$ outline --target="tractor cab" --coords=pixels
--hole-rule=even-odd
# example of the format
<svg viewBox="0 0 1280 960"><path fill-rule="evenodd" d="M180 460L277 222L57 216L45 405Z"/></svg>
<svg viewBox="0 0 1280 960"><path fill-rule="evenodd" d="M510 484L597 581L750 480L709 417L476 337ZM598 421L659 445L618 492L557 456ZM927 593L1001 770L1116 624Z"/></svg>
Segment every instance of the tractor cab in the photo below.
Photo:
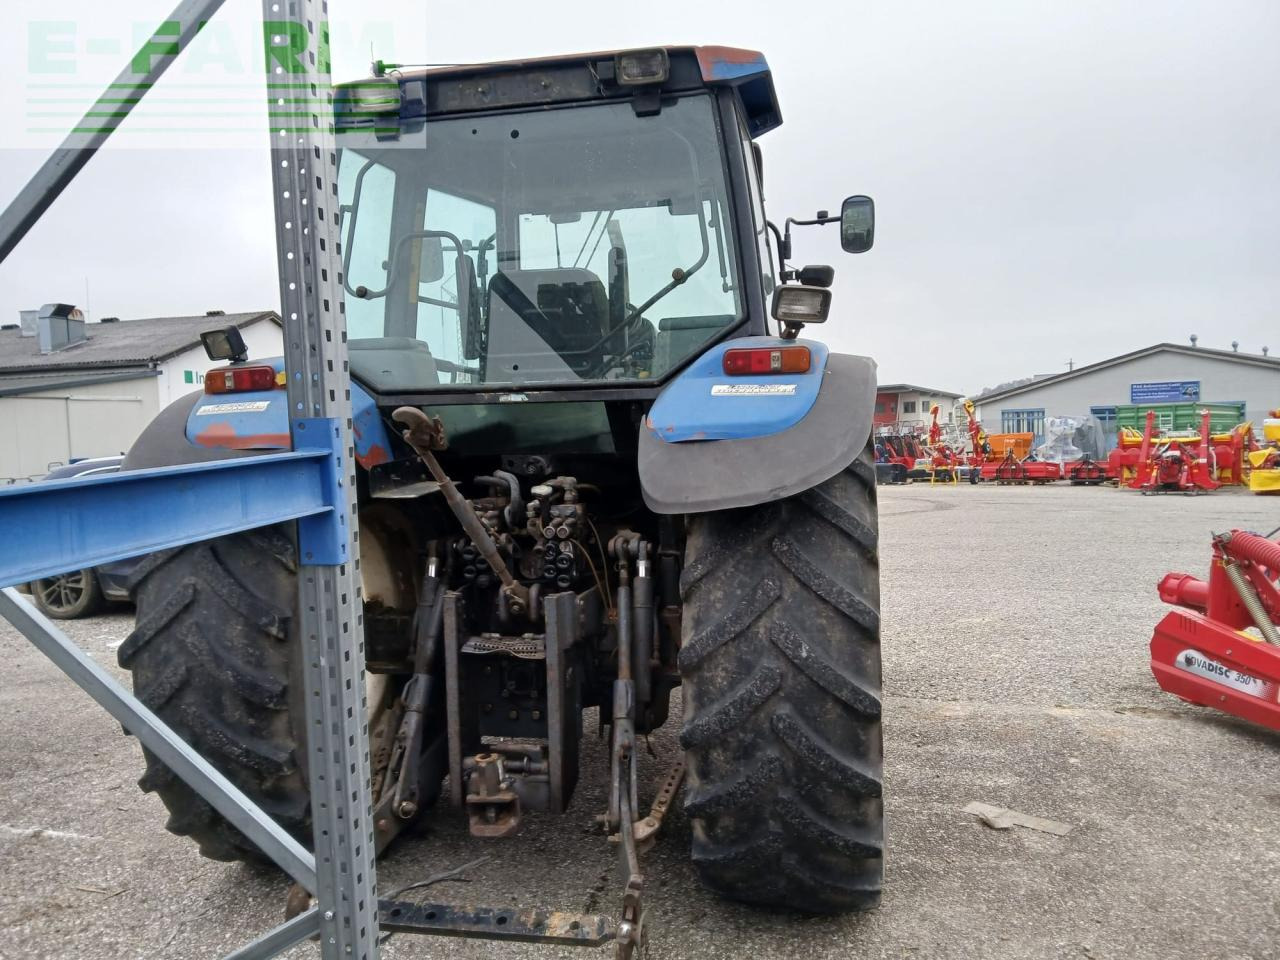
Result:
<svg viewBox="0 0 1280 960"><path fill-rule="evenodd" d="M577 399L594 390L597 396L655 396L663 382L715 341L730 336L778 334L784 328L770 317L769 299L782 277L761 201L760 162L754 139L782 123L769 68L758 52L719 47L674 47L421 70L375 64L375 78L338 88L339 180L345 292L352 374L377 396L430 394L430 405L475 402L479 393L509 399Z"/></svg>

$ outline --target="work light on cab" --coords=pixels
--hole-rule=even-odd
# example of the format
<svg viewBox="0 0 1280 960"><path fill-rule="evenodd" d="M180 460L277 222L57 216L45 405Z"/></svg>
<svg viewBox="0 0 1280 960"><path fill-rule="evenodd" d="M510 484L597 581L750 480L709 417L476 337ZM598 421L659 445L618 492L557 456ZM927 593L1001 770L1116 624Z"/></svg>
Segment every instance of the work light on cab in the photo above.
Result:
<svg viewBox="0 0 1280 960"><path fill-rule="evenodd" d="M831 290L818 287L792 284L786 284L775 289L772 306L772 313L775 318L786 324L823 323L827 318L831 300Z"/></svg>
<svg viewBox="0 0 1280 960"><path fill-rule="evenodd" d="M245 365L212 370L205 375L204 388L206 394L218 394L272 390L278 386L277 371L270 365Z"/></svg>
<svg viewBox="0 0 1280 960"><path fill-rule="evenodd" d="M668 79L670 68L669 56L665 49L656 49L630 52L617 55L615 62L616 79L619 84L625 86L632 86L663 83Z"/></svg>
<svg viewBox="0 0 1280 960"><path fill-rule="evenodd" d="M771 374L790 374L807 373L811 365L810 349L802 345L777 348L739 348L726 350L723 359L724 374L731 376Z"/></svg>
<svg viewBox="0 0 1280 960"><path fill-rule="evenodd" d="M223 328L202 332L200 337L206 353L211 361L224 361L241 362L248 358L248 349L240 330L235 325Z"/></svg>

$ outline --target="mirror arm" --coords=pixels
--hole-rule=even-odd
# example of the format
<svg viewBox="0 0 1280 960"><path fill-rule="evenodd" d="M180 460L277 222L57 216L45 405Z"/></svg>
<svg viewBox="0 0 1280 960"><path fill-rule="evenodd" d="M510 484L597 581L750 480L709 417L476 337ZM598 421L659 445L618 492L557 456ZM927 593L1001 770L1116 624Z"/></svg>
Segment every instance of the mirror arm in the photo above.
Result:
<svg viewBox="0 0 1280 960"><path fill-rule="evenodd" d="M779 238L779 257L781 274L780 279L784 282L794 279L799 275L794 271L787 271L784 261L790 260L792 255L791 229L792 225L801 226L822 225L841 221L841 216L824 216L820 215L812 219L804 220L788 217L785 221L785 234ZM779 229L770 221L769 225L777 235ZM821 215L827 211L819 211Z"/></svg>
<svg viewBox="0 0 1280 960"><path fill-rule="evenodd" d="M790 226L793 224L798 226L821 225L839 221L841 216L831 216L821 216L808 220L802 220L791 218L787 218L786 222L787 228L787 235L790 236Z"/></svg>
<svg viewBox="0 0 1280 960"><path fill-rule="evenodd" d="M780 273L785 273L786 269L786 262L791 256L789 228L785 238L777 226L771 221L766 220L766 224L773 232L777 241L777 252L778 266Z"/></svg>

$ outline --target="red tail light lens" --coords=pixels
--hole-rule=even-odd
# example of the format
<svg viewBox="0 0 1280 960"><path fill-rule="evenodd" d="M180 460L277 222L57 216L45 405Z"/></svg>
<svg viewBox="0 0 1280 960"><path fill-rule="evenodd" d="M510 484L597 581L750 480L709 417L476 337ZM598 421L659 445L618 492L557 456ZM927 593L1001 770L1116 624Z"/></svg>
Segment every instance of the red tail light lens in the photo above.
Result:
<svg viewBox="0 0 1280 960"><path fill-rule="evenodd" d="M810 370L811 358L809 349L803 345L777 348L743 348L726 350L723 359L723 367L725 375L734 376L770 374L791 374L806 373Z"/></svg>
<svg viewBox="0 0 1280 960"><path fill-rule="evenodd" d="M239 366L211 370L205 375L204 390L206 394L221 394L241 392L271 390L277 386L277 374L273 367L265 365Z"/></svg>

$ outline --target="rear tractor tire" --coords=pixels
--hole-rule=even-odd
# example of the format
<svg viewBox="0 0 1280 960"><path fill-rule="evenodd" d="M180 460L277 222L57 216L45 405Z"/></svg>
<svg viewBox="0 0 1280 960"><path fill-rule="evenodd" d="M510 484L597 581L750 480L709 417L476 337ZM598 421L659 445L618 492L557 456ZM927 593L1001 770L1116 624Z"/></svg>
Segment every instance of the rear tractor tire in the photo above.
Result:
<svg viewBox="0 0 1280 960"><path fill-rule="evenodd" d="M776 503L699 515L690 520L683 577L684 629L680 666L684 679L684 724L681 735L689 769L684 808L692 824L692 858L706 885L725 896L768 907L808 913L834 913L873 908L880 900L883 870L881 679L875 466L870 447L843 471L816 488Z"/></svg>
<svg viewBox="0 0 1280 960"><path fill-rule="evenodd" d="M119 666L132 672L137 697L307 848L311 846L309 784L298 758L304 753L301 644L293 634L297 568L294 541L276 528L265 528L149 555L130 576L130 592L137 606L136 628L118 649ZM168 831L195 840L204 856L221 861L266 859L263 853L145 747L146 770L138 785L146 792L156 792L169 811Z"/></svg>

